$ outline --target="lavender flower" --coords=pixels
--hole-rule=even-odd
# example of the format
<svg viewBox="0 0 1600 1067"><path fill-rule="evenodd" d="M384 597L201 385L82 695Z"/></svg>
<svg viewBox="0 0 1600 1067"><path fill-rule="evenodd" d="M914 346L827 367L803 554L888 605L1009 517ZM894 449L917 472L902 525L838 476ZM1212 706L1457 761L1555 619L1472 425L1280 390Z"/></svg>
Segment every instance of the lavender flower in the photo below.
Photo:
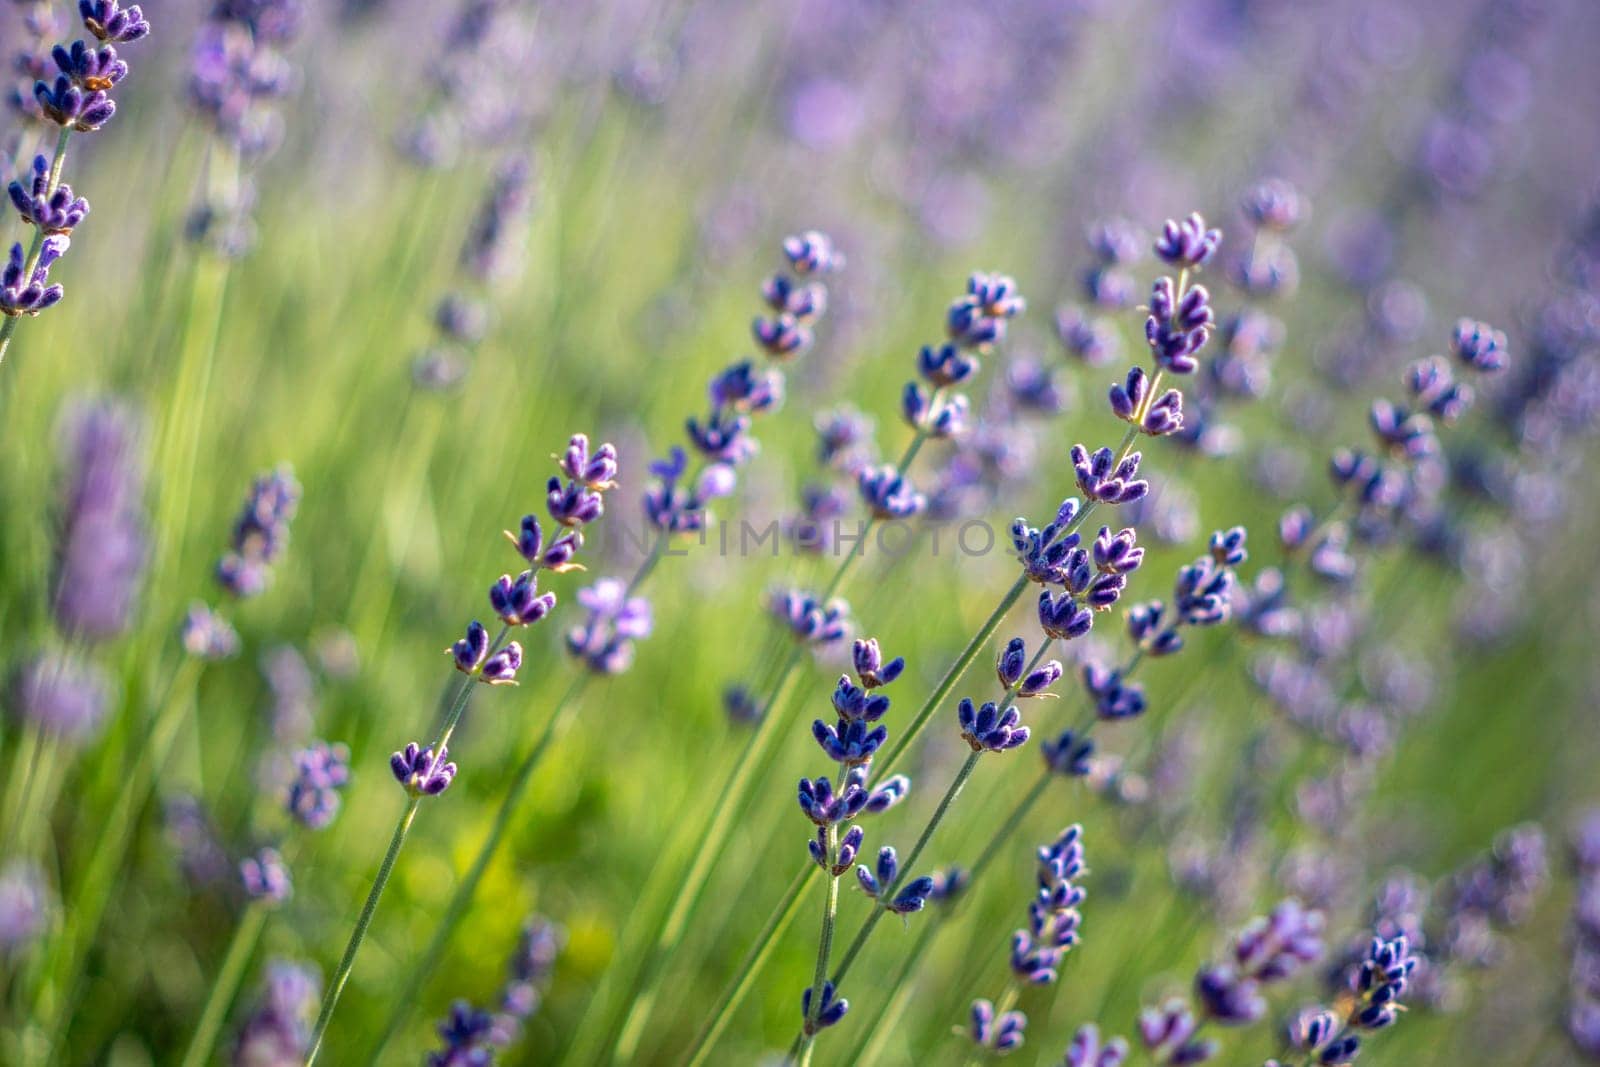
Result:
<svg viewBox="0 0 1600 1067"><path fill-rule="evenodd" d="M858 487L863 501L873 516L880 520L903 519L916 515L926 507L926 498L915 490L908 478L891 465L874 468L865 468L857 475Z"/></svg>
<svg viewBox="0 0 1600 1067"><path fill-rule="evenodd" d="M32 657L18 667L11 680L9 705L21 720L69 744L83 744L98 732L103 722L109 698L107 682L97 668L58 652Z"/></svg>
<svg viewBox="0 0 1600 1067"><path fill-rule="evenodd" d="M1055 739L1047 739L1041 742L1040 749L1046 765L1051 772L1067 777L1087 777L1093 769L1092 759L1095 751L1093 742L1087 738L1081 738L1071 729L1062 731Z"/></svg>
<svg viewBox="0 0 1600 1067"><path fill-rule="evenodd" d="M294 762L295 774L289 786L285 806L291 816L309 829L323 829L336 816L340 805L340 792L349 782L349 751L343 744L329 744L318 741L295 755Z"/></svg>
<svg viewBox="0 0 1600 1067"><path fill-rule="evenodd" d="M1121 1067L1128 1055L1129 1049L1127 1041L1120 1037L1113 1037L1102 1041L1098 1027L1092 1023L1085 1023L1074 1035L1068 1047L1062 1067Z"/></svg>
<svg viewBox="0 0 1600 1067"><path fill-rule="evenodd" d="M1456 323L1452 335L1452 352L1462 365L1471 370L1484 373L1493 373L1503 370L1508 363L1506 335L1484 323L1463 318Z"/></svg>
<svg viewBox="0 0 1600 1067"><path fill-rule="evenodd" d="M237 633L228 621L215 613L205 603L195 602L189 608L182 623L180 637L185 651L188 655L205 660L217 660L229 658L238 653L240 642Z"/></svg>
<svg viewBox="0 0 1600 1067"><path fill-rule="evenodd" d="M804 1033L809 1037L840 1022L849 1009L849 1000L836 997L834 984L830 981L823 983L815 1017L812 1012L813 988L808 987L802 994L801 1005Z"/></svg>
<svg viewBox="0 0 1600 1067"><path fill-rule="evenodd" d="M935 889L935 879L931 876L923 876L901 882L896 881L899 871L897 854L892 847L884 847L880 852L875 866L870 868L863 864L856 867L859 886L868 896L881 902L885 908L896 914L909 915L922 910ZM883 895L895 889L893 900L884 900Z"/></svg>
<svg viewBox="0 0 1600 1067"><path fill-rule="evenodd" d="M1020 714L1015 706L1008 706L1002 711L995 702L986 702L980 707L975 706L971 699L963 697L958 707L958 718L962 737L975 752L1001 752L1024 745L1030 736L1029 728L1020 724Z"/></svg>
<svg viewBox="0 0 1600 1067"><path fill-rule="evenodd" d="M1110 448L1103 447L1090 454L1082 444L1075 444L1070 451L1070 458L1074 466L1078 488L1088 499L1110 504L1121 504L1139 500L1149 492L1149 482L1137 478L1141 454L1135 451L1116 459Z"/></svg>
<svg viewBox="0 0 1600 1067"><path fill-rule="evenodd" d="M1197 1038L1199 1025L1191 1009L1180 999L1171 999L1158 1008L1148 1007L1141 1012L1138 1022L1141 1041L1155 1062L1163 1064L1186 1065L1206 1062L1216 1054L1218 1046L1216 1040Z"/></svg>
<svg viewBox="0 0 1600 1067"><path fill-rule="evenodd" d="M1014 1010L1004 1012L997 1017L993 1003L985 999L978 999L973 1002L970 1012L969 1038L978 1047L992 1052L997 1055L1004 1055L1022 1046L1028 1018L1024 1013Z"/></svg>
<svg viewBox="0 0 1600 1067"><path fill-rule="evenodd" d="M411 742L401 751L391 755L391 770L395 777L411 796L436 796L447 790L455 776L457 769L455 762L445 762L446 753L442 750L437 757L432 748L423 749L415 742Z"/></svg>
<svg viewBox="0 0 1600 1067"><path fill-rule="evenodd" d="M34 265L30 271L21 243L13 244L5 267L0 270L0 314L12 319L22 316L34 316L60 302L64 294L63 286L49 282L49 270L52 264L64 254L69 244L67 237L58 236L45 239Z"/></svg>
<svg viewBox="0 0 1600 1067"><path fill-rule="evenodd" d="M32 944L43 931L53 904L49 890L39 871L31 861L12 857L0 871L0 957L18 954Z"/></svg>
<svg viewBox="0 0 1600 1067"><path fill-rule="evenodd" d="M219 561L216 572L219 583L232 594L241 598L257 595L265 589L270 575L270 568L288 547L290 523L298 507L302 489L287 464L256 478L233 527L230 550Z"/></svg>
<svg viewBox="0 0 1600 1067"><path fill-rule="evenodd" d="M814 646L823 646L843 640L850 632L849 604L838 597L824 603L807 593L797 589L775 590L769 597L769 611L797 642Z"/></svg>
<svg viewBox="0 0 1600 1067"><path fill-rule="evenodd" d="M264 848L242 860L239 866L240 878L247 896L253 900L276 904L288 899L293 890L288 871L276 849Z"/></svg>
<svg viewBox="0 0 1600 1067"><path fill-rule="evenodd" d="M1064 958L1077 944L1081 915L1077 909L1085 897L1084 890L1074 882L1084 873L1081 826L1075 824L1063 830L1054 842L1038 849L1036 869L1037 892L1029 907L1027 928L1015 931L1012 937L1010 964L1013 974L1024 983L1039 985L1055 983Z"/></svg>
<svg viewBox="0 0 1600 1067"><path fill-rule="evenodd" d="M567 630L566 646L570 654L582 661L590 670L598 674L618 674L626 670L632 663L632 641L648 637L653 626L650 603L644 597L628 596L626 584L619 579L606 578L579 592L576 597L589 613L584 623Z"/></svg>
<svg viewBox="0 0 1600 1067"><path fill-rule="evenodd" d="M25 185L19 179L9 182L8 193L23 222L36 227L47 235L68 235L89 214L90 206L86 199L75 195L71 186L63 181L52 188L50 182L50 163L43 155L34 157L30 182Z"/></svg>
<svg viewBox="0 0 1600 1067"><path fill-rule="evenodd" d="M1196 269L1204 266L1214 257L1221 240L1221 232L1215 229L1208 229L1202 216L1197 211L1181 221L1168 219L1164 224L1161 235L1156 239L1153 247L1156 255L1171 266L1187 269Z"/></svg>
<svg viewBox="0 0 1600 1067"><path fill-rule="evenodd" d="M494 1028L494 1017L489 1012L477 1009L463 999L452 1003L448 1015L435 1027L443 1046L437 1051L429 1054L426 1060L427 1067L473 1067L491 1062L487 1045Z"/></svg>
<svg viewBox="0 0 1600 1067"><path fill-rule="evenodd" d="M69 457L68 475L63 488L53 584L52 607L59 628L69 635L102 642L126 632L136 606L148 550L143 502L144 476L140 422L130 409L114 401L79 401L69 409L62 435Z"/></svg>
<svg viewBox="0 0 1600 1067"><path fill-rule="evenodd" d="M259 1067L303 1062L309 1046L312 1025L321 991L321 982L315 971L309 967L274 960L268 966L264 986L256 1007L241 1029L233 1050L231 1063L236 1067Z"/></svg>
<svg viewBox="0 0 1600 1067"><path fill-rule="evenodd" d="M1113 384L1109 392L1110 409L1119 418L1135 426L1140 432L1150 436L1169 436L1184 429L1183 395L1179 390L1170 387L1158 398L1153 395L1152 379L1139 367L1135 366L1129 371L1125 383Z"/></svg>
<svg viewBox="0 0 1600 1067"><path fill-rule="evenodd" d="M1098 717L1104 720L1117 720L1138 717L1147 707L1142 687L1132 683L1123 683L1122 672L1104 667L1091 659L1080 666L1080 679L1094 706Z"/></svg>

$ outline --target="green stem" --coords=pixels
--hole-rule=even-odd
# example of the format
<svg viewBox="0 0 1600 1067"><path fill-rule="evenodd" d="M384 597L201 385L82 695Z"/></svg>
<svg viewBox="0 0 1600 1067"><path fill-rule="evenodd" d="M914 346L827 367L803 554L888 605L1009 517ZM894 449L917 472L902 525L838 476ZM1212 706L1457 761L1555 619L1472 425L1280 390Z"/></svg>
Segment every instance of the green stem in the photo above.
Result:
<svg viewBox="0 0 1600 1067"><path fill-rule="evenodd" d="M976 751L970 754L944 794L913 848L902 863L902 873L913 869L979 762L983 751ZM873 930L889 909L880 906L873 909L842 957L833 977L836 988L840 986Z"/></svg>
<svg viewBox="0 0 1600 1067"><path fill-rule="evenodd" d="M799 913L805 886L817 868L809 863L791 883L779 905L736 970L734 979L715 1007L710 1020L697 1037L690 1049L686 1067L701 1067L731 1020L733 1010L741 1001L776 947L778 939Z"/></svg>
<svg viewBox="0 0 1600 1067"><path fill-rule="evenodd" d="M414 820L422 798L418 796L411 796L397 824L386 854L363 906L336 973L324 997L308 1048L305 1066L310 1067L317 1060L328 1027L376 909Z"/></svg>
<svg viewBox="0 0 1600 1067"><path fill-rule="evenodd" d="M815 1028L823 1008L823 988L826 981L836 923L839 892L839 879L830 870L836 861L838 838L838 823L830 823L826 829L825 835L824 858L828 866L818 952L811 992L810 1010L806 1019L806 1032L803 1038L801 1065L805 1067L810 1063L815 1041ZM841 782L845 776L841 773Z"/></svg>
<svg viewBox="0 0 1600 1067"><path fill-rule="evenodd" d="M116 792L112 808L90 852L88 869L65 912L75 919L65 927L64 943L56 954L57 969L51 979L40 989L33 1015L43 1023L42 1030L52 1035L49 1046L51 1060L61 1059L84 958L98 935L137 817L165 765L180 727L192 703L201 663L193 658L185 660L162 697L150 733L127 777L125 786Z"/></svg>
<svg viewBox="0 0 1600 1067"><path fill-rule="evenodd" d="M418 996L426 980L437 968L454 930L469 909L481 881L504 839L513 817L533 779L533 774L554 740L561 736L580 707L578 698L593 676L586 672L577 677L558 702L541 734L518 767L495 816L489 832L462 881L458 884L428 945L418 960L405 969L406 979L393 1000L393 1006L369 1062L376 1064L387 1046L407 1020L413 1017Z"/></svg>
<svg viewBox="0 0 1600 1067"><path fill-rule="evenodd" d="M249 960L262 932L269 909L266 901L252 900L246 907L238 923L221 967L209 994L193 1036L182 1061L182 1067L201 1067L209 1061L228 1010L232 1003Z"/></svg>
<svg viewBox="0 0 1600 1067"><path fill-rule="evenodd" d="M388 849L359 915L338 968L324 995L305 1064L309 1067L315 1062L331 1018L347 982L355 960L423 798L421 794L411 795L398 821ZM449 742L469 701L472 688L479 680L481 674L476 670L462 678L457 687L440 733L432 749L440 763L445 760ZM511 628L504 624L488 649L490 657L500 649Z"/></svg>

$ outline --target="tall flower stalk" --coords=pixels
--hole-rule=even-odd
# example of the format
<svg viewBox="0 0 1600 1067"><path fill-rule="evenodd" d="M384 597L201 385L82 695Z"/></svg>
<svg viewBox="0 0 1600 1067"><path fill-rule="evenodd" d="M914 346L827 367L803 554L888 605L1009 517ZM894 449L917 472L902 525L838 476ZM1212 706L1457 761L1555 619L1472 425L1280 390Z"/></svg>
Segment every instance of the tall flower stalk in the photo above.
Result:
<svg viewBox="0 0 1600 1067"><path fill-rule="evenodd" d="M895 465L861 467L856 473L857 490L867 512L853 544L840 561L817 600L824 603L838 593L874 529L882 522L910 518L924 510L927 501L909 479L910 468L928 440L954 438L967 430L971 403L957 388L974 377L981 366L979 357L1005 337L1009 322L1026 307L1014 280L1004 275L979 272L969 276L966 292L952 303L946 313L946 344L924 347L917 356L918 379L907 383L902 395L901 415L913 432L905 452ZM670 883L673 901L626 997L628 1008L613 1045L619 1058L628 1059L640 1039L665 979L664 961L676 949L698 907L717 858L712 850L698 850L687 872ZM790 649L764 693L753 701L763 718L729 772L706 828L714 835L725 834L749 802L750 793L773 756L785 719L783 704L795 671L802 662L797 649ZM753 329L759 342L775 333L771 319L758 319ZM770 282L767 288L769 303L786 289ZM1005 611L1000 609L991 617L996 628ZM596 1040L592 1038L577 1047L586 1052ZM974 658L982 646L981 641L972 648Z"/></svg>
<svg viewBox="0 0 1600 1067"><path fill-rule="evenodd" d="M50 81L42 68L32 93L41 116L58 129L52 155L35 157L28 182L13 179L8 188L11 203L32 232L25 252L23 243L14 243L0 277L0 364L4 359L21 317L33 317L62 301L64 286L50 281L50 268L68 251L72 231L90 211L89 204L63 180L68 143L73 133L95 133L111 120L117 108L109 91L127 76L129 67L115 47L145 38L151 29L138 5L122 8L116 0L80 0L79 11L84 27L99 43L77 40L69 47L58 43L50 54L57 71Z"/></svg>
<svg viewBox="0 0 1600 1067"><path fill-rule="evenodd" d="M333 1015L379 903L423 801L441 794L451 786L458 766L449 760L449 745L476 684L513 685L524 660L520 642L506 640L512 629L537 624L555 608L555 593L539 591L538 576L544 572L559 573L573 569L583 542L583 529L604 513L604 492L614 487L617 473L616 450L608 443L591 451L587 437L581 434L573 436L559 463L562 477L551 477L546 494L550 518L563 532L547 539L540 521L533 515L524 516L518 533L507 535L528 567L516 579L504 574L489 588L489 603L502 624L495 638L475 619L468 625L465 636L447 650L462 677L450 697L435 741L425 748L414 741L391 757L391 769L407 796L387 849L322 1002L306 1058L307 1067L317 1060Z"/></svg>

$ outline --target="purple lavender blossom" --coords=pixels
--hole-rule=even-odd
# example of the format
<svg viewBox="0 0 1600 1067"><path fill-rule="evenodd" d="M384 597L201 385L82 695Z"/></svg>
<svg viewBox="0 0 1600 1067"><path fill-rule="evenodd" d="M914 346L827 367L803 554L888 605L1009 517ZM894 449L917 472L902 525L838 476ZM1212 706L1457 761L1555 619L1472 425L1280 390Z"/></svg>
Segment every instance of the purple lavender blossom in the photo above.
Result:
<svg viewBox="0 0 1600 1067"><path fill-rule="evenodd" d="M1008 706L1003 710L994 702L986 702L979 708L970 698L963 698L958 705L958 720L961 730L961 736L975 752L1002 752L1024 745L1030 736L1029 728L1020 724L1020 714L1015 706Z"/></svg>
<svg viewBox="0 0 1600 1067"><path fill-rule="evenodd" d="M850 631L849 604L843 600L836 598L823 603L810 594L797 589L775 590L769 597L768 610L788 631L795 640L803 644L818 646L832 644L844 639Z"/></svg>
<svg viewBox="0 0 1600 1067"><path fill-rule="evenodd" d="M1119 504L1137 501L1149 492L1149 482L1137 478L1141 454L1135 450L1118 460L1110 448L1103 447L1090 454L1083 444L1075 444L1070 451L1070 458L1075 470L1078 488L1088 499L1110 504Z"/></svg>
<svg viewBox="0 0 1600 1067"><path fill-rule="evenodd" d="M1128 1041L1120 1037L1113 1037L1102 1041L1098 1027L1092 1023L1086 1023L1077 1030L1068 1046L1062 1067L1122 1067L1129 1053Z"/></svg>
<svg viewBox="0 0 1600 1067"><path fill-rule="evenodd" d="M10 318L34 316L61 301L65 289L59 284L49 282L49 268L66 250L69 245L68 237L59 235L45 239L38 259L30 273L21 243L12 245L6 265L0 271L0 314Z"/></svg>
<svg viewBox="0 0 1600 1067"><path fill-rule="evenodd" d="M41 935L54 905L50 892L39 870L29 859L10 858L0 870L0 957L12 956L27 948Z"/></svg>
<svg viewBox="0 0 1600 1067"><path fill-rule="evenodd" d="M253 901L262 901L274 904L281 903L289 898L292 893L292 886L289 874L278 851L272 848L263 848L256 853L243 859L239 865L239 875L246 895Z"/></svg>
<svg viewBox="0 0 1600 1067"><path fill-rule="evenodd" d="M263 989L255 1009L241 1028L233 1049L231 1063L236 1067L260 1067L302 1062L308 1049L312 1025L321 993L321 981L313 968L274 960L268 965Z"/></svg>
<svg viewBox="0 0 1600 1067"><path fill-rule="evenodd" d="M26 185L20 180L10 181L8 193L23 222L37 227L47 235L68 235L88 215L90 206L87 200L74 194L72 187L63 181L52 188L50 184L50 162L41 155L34 158L30 181Z"/></svg>
<svg viewBox="0 0 1600 1067"><path fill-rule="evenodd" d="M340 792L349 783L349 750L342 744L329 744L319 741L297 753L294 759L294 776L290 783L285 801L286 810L296 820L309 829L323 829L336 816L340 805Z"/></svg>
<svg viewBox="0 0 1600 1067"><path fill-rule="evenodd" d="M216 572L219 583L232 594L242 598L257 595L265 589L270 576L271 565L280 559L289 542L289 525L297 510L302 490L287 464L256 478L233 527L230 549L219 561Z"/></svg>
<svg viewBox="0 0 1600 1067"><path fill-rule="evenodd" d="M102 673L90 665L62 653L49 653L29 658L17 668L11 680L9 706L22 721L71 745L82 745L98 732L104 720L109 699L108 684Z"/></svg>
<svg viewBox="0 0 1600 1067"><path fill-rule="evenodd" d="M978 999L973 1002L970 1012L970 1021L967 1033L974 1045L998 1055L1004 1055L1022 1046L1028 1017L1021 1011L1011 1010L996 1016L994 1005L986 999Z"/></svg>
<svg viewBox="0 0 1600 1067"><path fill-rule="evenodd" d="M415 742L411 742L401 751L391 755L391 770L398 782L413 796L436 796L448 789L455 776L457 769L455 762L446 762L447 752L442 751L437 757L432 748L424 749Z"/></svg>
<svg viewBox="0 0 1600 1067"><path fill-rule="evenodd" d="M71 405L64 421L62 438L69 457L67 477L63 487L53 581L52 609L61 632L94 642L109 640L127 632L136 608L148 553L146 522L143 503L144 471L141 424L132 410L113 400L84 400Z"/></svg>
<svg viewBox="0 0 1600 1067"><path fill-rule="evenodd" d="M824 981L814 1017L812 1012L813 988L809 987L802 993L801 1006L804 1034L809 1037L840 1022L849 1009L848 999L836 997L834 982Z"/></svg>
<svg viewBox="0 0 1600 1067"><path fill-rule="evenodd" d="M1026 984L1041 985L1055 982L1066 956L1078 943L1078 931L1082 920L1078 907L1085 898L1085 891L1075 882L1085 872L1081 825L1068 826L1052 843L1038 849L1036 860L1037 891L1028 909L1028 926L1012 934L1010 965L1014 975Z"/></svg>
<svg viewBox="0 0 1600 1067"><path fill-rule="evenodd" d="M180 640L187 655L204 660L217 660L229 658L237 654L240 644L239 636L230 623L203 603L197 601L190 606L180 627Z"/></svg>
<svg viewBox="0 0 1600 1067"><path fill-rule="evenodd" d="M605 578L579 592L576 597L589 613L585 622L568 629L565 639L568 652L597 674L616 674L624 672L632 663L632 641L648 637L652 628L652 615L649 601L642 597L629 596L626 584L619 579Z"/></svg>

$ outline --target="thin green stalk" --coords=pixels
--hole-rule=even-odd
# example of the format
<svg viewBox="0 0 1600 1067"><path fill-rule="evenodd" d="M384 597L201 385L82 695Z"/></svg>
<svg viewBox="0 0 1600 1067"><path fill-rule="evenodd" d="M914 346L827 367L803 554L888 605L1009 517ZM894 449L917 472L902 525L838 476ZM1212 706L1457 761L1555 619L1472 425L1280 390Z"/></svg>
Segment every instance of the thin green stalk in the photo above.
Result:
<svg viewBox="0 0 1600 1067"><path fill-rule="evenodd" d="M359 915L338 968L324 995L305 1064L310 1067L318 1056L324 1037L377 907L423 798L421 794L411 795L398 821L388 849ZM480 672L474 671L459 682L441 731L433 747L437 759L444 760L450 740L469 701L472 688L479 680ZM511 627L504 624L490 646L488 655L492 656L502 646Z"/></svg>
<svg viewBox="0 0 1600 1067"><path fill-rule="evenodd" d="M686 1067L701 1067L732 1018L732 1009L738 1005L776 947L778 939L799 913L805 887L817 868L809 863L792 881L779 905L736 970L734 979L714 1008L711 1018L690 1048Z"/></svg>
<svg viewBox="0 0 1600 1067"><path fill-rule="evenodd" d="M59 184L65 160L67 144L73 129L66 125L59 133L49 173L48 192L53 193ZM30 279L38 265L45 237L43 227L34 226L34 233L24 265L23 280ZM11 340L21 316L8 315L0 325L0 363L2 365Z"/></svg>
<svg viewBox="0 0 1600 1067"><path fill-rule="evenodd" d="M612 1049L617 1060L630 1060L658 997L665 974L664 960L677 946L698 904L717 857L715 849L700 849L655 943L639 970L628 1001L629 1007ZM787 717L779 714L779 705L800 661L798 645L780 669L760 727L740 755L725 789L720 791L707 834L714 840L727 833L733 819L745 806L750 788L759 777L754 770L767 762L772 745L776 743L780 723ZM877 520L869 516L860 534L822 591L822 599L829 599L837 593L857 559L863 555L866 540ZM895 469L901 473L907 472L928 438L920 428L913 436Z"/></svg>
<svg viewBox="0 0 1600 1067"><path fill-rule="evenodd" d="M830 823L825 832L824 858L828 866L818 952L811 992L810 1010L807 1015L802 1047L801 1066L809 1067L814 1047L815 1027L823 1009L823 988L826 981L836 923L839 892L839 878L830 870L836 861L838 842L838 823ZM846 777L841 766L840 781Z"/></svg>
<svg viewBox="0 0 1600 1067"><path fill-rule="evenodd" d="M965 786L983 754L981 750L970 754L944 794L914 846L902 864L902 871L912 870L946 816L950 808ZM877 924L888 911L886 907L876 907L864 922L841 959L832 977L836 987L840 985Z"/></svg>
<svg viewBox="0 0 1600 1067"><path fill-rule="evenodd" d="M222 1026L266 921L270 905L264 900L252 900L246 907L236 927L224 960L210 991L195 1031L182 1062L182 1067L200 1067L209 1062Z"/></svg>
<svg viewBox="0 0 1600 1067"><path fill-rule="evenodd" d="M385 1048L408 1019L413 1017L415 1006L424 983L437 968L453 932L470 907L479 885L502 842L514 815L533 779L533 773L556 738L562 735L579 708L579 697L594 675L584 672L577 677L556 705L541 734L519 765L497 811L489 832L462 881L458 884L428 945L420 957L405 970L406 977L393 1001L392 1010L372 1052L371 1063L378 1063Z"/></svg>
<svg viewBox="0 0 1600 1067"><path fill-rule="evenodd" d="M305 1064L309 1067L316 1061L333 1014L378 904L412 825L421 802L421 796L411 796L397 824L386 854L364 904L335 975L323 1000L311 1038Z"/></svg>
<svg viewBox="0 0 1600 1067"><path fill-rule="evenodd" d="M30 803L34 784L38 777L38 768L44 757L47 740L45 731L30 720L26 725L22 742L14 747L16 751L9 780L11 784L20 783L13 799L9 787L5 810L8 814L4 830L0 832L0 856L12 856L19 847L25 847L29 836L24 826L31 821Z"/></svg>
<svg viewBox="0 0 1600 1067"><path fill-rule="evenodd" d="M462 882L458 885L432 938L420 959L406 971L407 977L373 1052L372 1062L376 1063L410 1014L424 983L437 967L454 929L464 916L493 857L497 853L514 814L532 781L533 773L554 741L562 736L580 707L579 698L594 676L586 671L577 677L552 711L545 728L519 766L495 816L490 831ZM668 539L660 538L630 579L624 594L625 598L636 593L650 577L665 554Z"/></svg>

